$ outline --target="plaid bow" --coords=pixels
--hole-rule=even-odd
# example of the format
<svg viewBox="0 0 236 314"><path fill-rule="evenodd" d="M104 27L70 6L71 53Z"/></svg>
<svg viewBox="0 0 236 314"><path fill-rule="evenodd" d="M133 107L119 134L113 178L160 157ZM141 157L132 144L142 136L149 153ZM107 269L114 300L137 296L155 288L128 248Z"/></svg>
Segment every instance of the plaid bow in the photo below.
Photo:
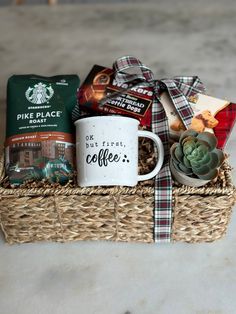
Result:
<svg viewBox="0 0 236 314"><path fill-rule="evenodd" d="M129 56L125 56L118 59L113 65L115 72L115 80L121 83L129 82L137 85L153 87L154 97L152 107L152 131L158 135L163 142L165 158L162 168L155 178L154 209L154 240L159 243L164 242L170 242L171 238L172 206L172 180L169 165L169 156L170 152L169 141L169 129L167 117L159 98L160 94L163 90L167 90L177 111L181 118L186 128L188 128L191 122L193 115L193 111L187 99L187 98L205 90L204 86L197 76L189 77L176 77L172 79L154 80L154 76L151 70L134 57ZM142 73L136 74L131 74L123 71L130 70L132 68L138 69Z"/></svg>

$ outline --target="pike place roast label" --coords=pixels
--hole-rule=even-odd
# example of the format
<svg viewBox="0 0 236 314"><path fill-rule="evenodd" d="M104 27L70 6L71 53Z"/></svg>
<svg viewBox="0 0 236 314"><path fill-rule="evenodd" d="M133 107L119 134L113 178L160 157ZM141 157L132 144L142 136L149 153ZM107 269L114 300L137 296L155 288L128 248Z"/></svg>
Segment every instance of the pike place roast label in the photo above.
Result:
<svg viewBox="0 0 236 314"><path fill-rule="evenodd" d="M7 101L7 123L5 147L6 155L6 169L11 183L17 185L27 180L39 180L46 178L54 182L66 183L74 169L74 128L71 118L71 113L77 103L76 94L79 83L79 78L75 75L65 75L50 77L45 77L34 75L15 75L8 80Z"/></svg>

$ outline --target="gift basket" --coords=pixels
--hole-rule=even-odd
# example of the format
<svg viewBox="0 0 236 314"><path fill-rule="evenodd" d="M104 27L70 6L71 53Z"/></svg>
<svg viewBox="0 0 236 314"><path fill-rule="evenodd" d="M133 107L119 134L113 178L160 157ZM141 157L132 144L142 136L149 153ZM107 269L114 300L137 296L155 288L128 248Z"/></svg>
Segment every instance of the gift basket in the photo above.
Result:
<svg viewBox="0 0 236 314"><path fill-rule="evenodd" d="M106 68L95 66L78 92L78 103L74 105L78 80L75 76L53 77L48 80L42 77L15 76L8 81L8 105L7 120L8 129L4 152L1 157L0 166L0 224L6 240L9 244L42 241L54 241L61 242L85 240L108 240L115 241L157 243L174 241L195 242L211 242L221 238L226 233L236 195L231 176L231 169L226 155L222 149L235 119L235 106L231 103L215 99L205 95L203 85L197 77L179 77L172 79L154 80L152 72L134 57L122 57L115 62L113 72ZM217 118L226 110L230 111L226 132L222 132L222 119ZM18 106L9 109L9 103L18 101L26 97L27 110ZM11 92L21 79L22 94L15 99ZM75 152L73 123L68 122L71 114L76 126L76 167L74 159ZM142 74L130 74L125 70L139 66ZM201 112L194 109L201 105ZM12 117L15 117L15 122L12 127ZM203 107L207 99L207 110Z"/></svg>

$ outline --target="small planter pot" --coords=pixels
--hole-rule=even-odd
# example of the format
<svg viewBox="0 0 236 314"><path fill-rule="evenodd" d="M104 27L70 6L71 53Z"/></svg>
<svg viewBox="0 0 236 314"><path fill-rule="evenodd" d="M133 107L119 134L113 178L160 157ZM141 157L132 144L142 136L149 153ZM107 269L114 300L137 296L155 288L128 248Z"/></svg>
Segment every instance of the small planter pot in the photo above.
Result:
<svg viewBox="0 0 236 314"><path fill-rule="evenodd" d="M209 180L204 180L196 178L192 178L184 174L184 173L177 170L176 169L173 165L172 158L170 160L170 169L173 176L175 180L184 185L190 186L193 187L198 187L203 186L209 182L211 181Z"/></svg>

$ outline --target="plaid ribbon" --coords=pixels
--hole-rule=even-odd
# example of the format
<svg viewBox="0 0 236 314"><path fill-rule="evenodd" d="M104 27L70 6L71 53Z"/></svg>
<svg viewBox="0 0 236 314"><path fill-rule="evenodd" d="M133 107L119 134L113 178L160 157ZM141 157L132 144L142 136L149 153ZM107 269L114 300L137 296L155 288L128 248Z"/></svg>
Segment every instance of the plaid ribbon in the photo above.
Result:
<svg viewBox="0 0 236 314"><path fill-rule="evenodd" d="M162 168L155 178L154 209L154 240L159 243L166 242L170 242L171 238L172 208L172 180L169 165L169 156L170 152L169 141L169 129L167 117L159 98L162 91L167 90L177 111L181 118L186 128L188 128L191 122L191 118L193 117L193 111L186 97L194 96L197 93L205 91L204 87L200 80L197 76L189 77L176 77L172 79L154 80L154 76L151 70L143 64L137 59L131 56L125 56L118 59L113 65L113 67L116 73L114 78L120 83L131 83L142 86L146 86L153 87L154 95L152 110L152 131L158 135L163 142L165 158ZM135 74L124 72L133 68L139 69L140 74Z"/></svg>

